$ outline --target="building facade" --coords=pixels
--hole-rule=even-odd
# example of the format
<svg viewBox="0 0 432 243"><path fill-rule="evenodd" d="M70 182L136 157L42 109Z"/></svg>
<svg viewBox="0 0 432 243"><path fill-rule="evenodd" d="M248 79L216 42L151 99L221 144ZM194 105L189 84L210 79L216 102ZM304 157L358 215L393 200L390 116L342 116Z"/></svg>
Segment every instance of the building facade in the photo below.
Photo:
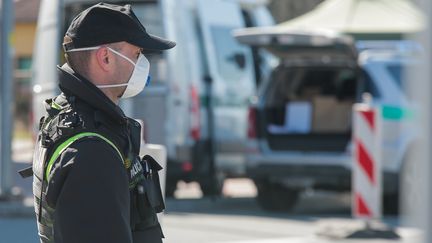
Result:
<svg viewBox="0 0 432 243"><path fill-rule="evenodd" d="M31 81L31 71L32 57L35 39L37 20L39 10L40 0L15 0L14 10L15 24L12 36L12 52L14 57L13 64L14 70L13 74L14 102L14 119L15 133L24 134L29 130L30 114L32 88Z"/></svg>

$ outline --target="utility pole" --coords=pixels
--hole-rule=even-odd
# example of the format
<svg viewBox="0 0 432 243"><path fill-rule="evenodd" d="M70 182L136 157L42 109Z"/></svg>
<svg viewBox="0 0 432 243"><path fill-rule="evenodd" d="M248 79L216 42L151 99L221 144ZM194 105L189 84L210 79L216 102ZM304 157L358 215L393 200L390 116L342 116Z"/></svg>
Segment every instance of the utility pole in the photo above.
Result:
<svg viewBox="0 0 432 243"><path fill-rule="evenodd" d="M410 86L408 91L413 99L415 115L415 124L417 140L414 144L412 153L409 157L404 167L402 179L402 215L403 223L407 226L414 227L421 230L423 236L421 242L425 243L432 242L432 232L429 227L432 223L432 127L432 69L430 68L432 64L432 4L430 0L419 0L418 3L424 15L425 27L426 28L412 38L420 44L422 52L418 56L419 64L409 68L407 83Z"/></svg>
<svg viewBox="0 0 432 243"><path fill-rule="evenodd" d="M12 173L11 167L12 163L11 158L12 123L13 114L12 113L12 91L13 93L12 84L12 67L11 63L12 57L11 46L10 42L14 19L13 2L12 0L2 0L0 7L0 198L4 199L11 195L12 182L11 171Z"/></svg>
<svg viewBox="0 0 432 243"><path fill-rule="evenodd" d="M427 224L423 224L423 230L425 234L425 238L424 242L432 242L432 233L429 227L432 223L432 204L432 187L430 186L432 182L432 149L432 127L431 123L432 113L432 97L431 99L432 91L432 70L430 69L432 62L432 43L431 45L432 37L432 4L430 0L424 0L423 3L424 5L422 9L424 10L426 20L426 28L424 40L423 44L425 48L425 53L424 53L426 60L424 71L424 81L428 84L427 89L429 98L428 103L425 107L428 111L428 121L427 119L428 126L428 130L426 130L428 135L428 139L427 158L424 162L427 173L426 178L426 184L421 188L426 188L425 209L423 216L423 219L419 222L424 222Z"/></svg>

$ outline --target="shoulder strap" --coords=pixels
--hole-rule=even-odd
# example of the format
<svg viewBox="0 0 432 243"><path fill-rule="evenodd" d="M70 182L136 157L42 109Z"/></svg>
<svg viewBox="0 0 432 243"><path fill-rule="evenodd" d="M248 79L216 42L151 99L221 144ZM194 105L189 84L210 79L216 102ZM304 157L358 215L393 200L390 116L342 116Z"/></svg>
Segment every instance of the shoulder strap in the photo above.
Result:
<svg viewBox="0 0 432 243"><path fill-rule="evenodd" d="M54 163L65 149L66 149L75 142L83 138L90 137L96 137L101 139L113 147L117 152L122 161L123 165L124 163L124 159L122 154L115 144L105 137L97 133L91 132L82 132L84 133L79 133L73 136L62 143L55 149L47 165L45 175L47 181L49 181L49 175L51 171L52 167Z"/></svg>

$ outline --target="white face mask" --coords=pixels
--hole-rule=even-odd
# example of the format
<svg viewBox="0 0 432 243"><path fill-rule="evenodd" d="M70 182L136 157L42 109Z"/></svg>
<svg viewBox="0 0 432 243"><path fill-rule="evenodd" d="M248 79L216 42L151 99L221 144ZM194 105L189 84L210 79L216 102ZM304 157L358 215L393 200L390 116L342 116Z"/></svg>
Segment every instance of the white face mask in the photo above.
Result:
<svg viewBox="0 0 432 243"><path fill-rule="evenodd" d="M126 89L120 98L129 98L135 96L140 93L144 89L146 85L150 80L149 72L150 66L149 62L145 56L141 52L136 63L135 63L129 58L119 52L109 47L107 48L117 55L125 59L133 65L134 65L134 69L130 78L127 83L107 85L97 85L98 88L111 88L116 87L127 86ZM69 52L78 51L95 50L101 47L97 46L99 47L95 47L79 48L70 50Z"/></svg>

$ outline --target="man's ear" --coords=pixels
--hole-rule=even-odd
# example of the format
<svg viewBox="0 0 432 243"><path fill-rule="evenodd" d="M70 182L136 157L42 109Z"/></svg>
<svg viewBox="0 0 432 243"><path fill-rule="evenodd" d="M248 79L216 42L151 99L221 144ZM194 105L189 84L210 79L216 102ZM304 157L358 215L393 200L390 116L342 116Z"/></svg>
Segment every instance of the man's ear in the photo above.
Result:
<svg viewBox="0 0 432 243"><path fill-rule="evenodd" d="M103 47L96 50L96 61L102 70L107 71L109 71L112 64L112 58L109 51L107 47Z"/></svg>

